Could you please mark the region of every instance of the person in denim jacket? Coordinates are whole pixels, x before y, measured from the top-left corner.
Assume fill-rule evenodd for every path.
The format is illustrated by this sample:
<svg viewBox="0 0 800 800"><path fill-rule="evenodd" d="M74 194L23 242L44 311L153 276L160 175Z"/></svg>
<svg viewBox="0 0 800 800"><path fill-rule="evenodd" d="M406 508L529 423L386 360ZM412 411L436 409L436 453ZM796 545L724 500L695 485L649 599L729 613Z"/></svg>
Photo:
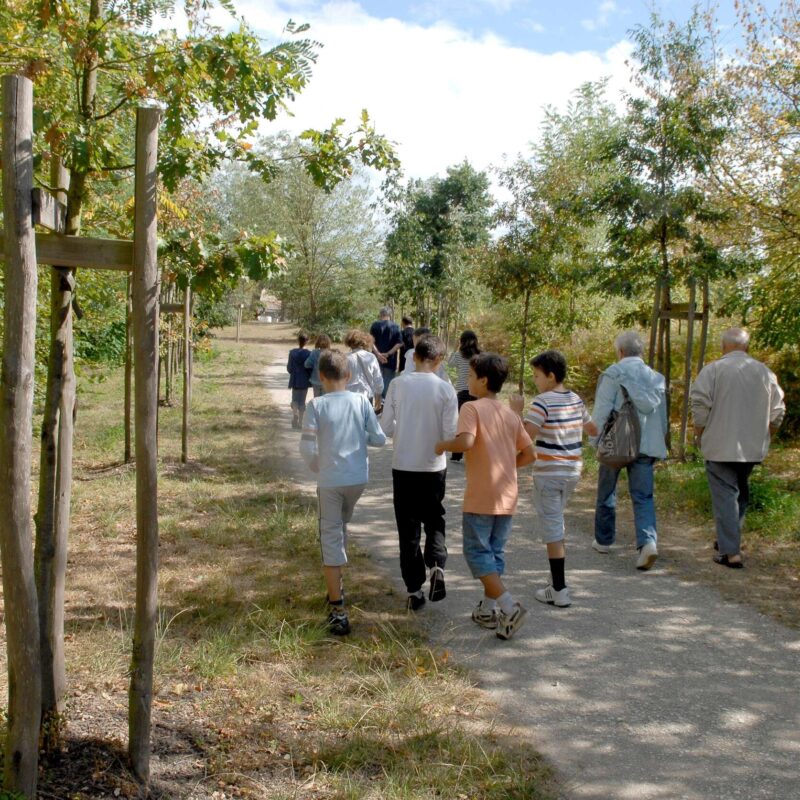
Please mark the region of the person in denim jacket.
<svg viewBox="0 0 800 800"><path fill-rule="evenodd" d="M592 418L601 432L612 410L622 408L623 396L620 386L624 386L638 412L641 426L641 439L638 458L626 467L633 508L637 551L637 569L649 570L658 558L656 519L653 492L653 469L655 461L667 457L665 438L668 428L664 377L646 365L641 357L645 348L637 331L626 331L616 337L615 345L618 361L603 372L597 387ZM592 547L599 553L608 553L616 535L616 487L620 470L599 464L595 520L595 540Z"/></svg>

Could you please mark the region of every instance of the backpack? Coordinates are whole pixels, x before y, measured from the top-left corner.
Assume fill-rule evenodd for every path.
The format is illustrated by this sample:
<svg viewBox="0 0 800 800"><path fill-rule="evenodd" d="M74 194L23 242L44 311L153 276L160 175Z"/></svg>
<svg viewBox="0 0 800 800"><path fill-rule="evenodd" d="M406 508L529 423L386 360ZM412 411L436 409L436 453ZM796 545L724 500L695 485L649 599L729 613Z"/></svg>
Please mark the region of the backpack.
<svg viewBox="0 0 800 800"><path fill-rule="evenodd" d="M597 460L601 463L612 468L619 469L632 463L638 457L641 438L641 429L639 415L637 410L624 386L620 385L623 396L623 403L619 410L612 409L597 440Z"/></svg>

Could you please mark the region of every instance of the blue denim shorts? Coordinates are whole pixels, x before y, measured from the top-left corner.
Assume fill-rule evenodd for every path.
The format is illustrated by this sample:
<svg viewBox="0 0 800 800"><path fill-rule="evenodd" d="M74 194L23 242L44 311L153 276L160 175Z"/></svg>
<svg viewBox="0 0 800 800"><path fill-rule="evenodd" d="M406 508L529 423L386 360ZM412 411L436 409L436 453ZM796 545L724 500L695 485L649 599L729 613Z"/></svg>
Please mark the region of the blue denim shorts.
<svg viewBox="0 0 800 800"><path fill-rule="evenodd" d="M503 575L505 564L505 546L512 529L512 515L487 515L464 512L462 517L463 537L463 550L464 556L474 578L479 578L494 573Z"/></svg>

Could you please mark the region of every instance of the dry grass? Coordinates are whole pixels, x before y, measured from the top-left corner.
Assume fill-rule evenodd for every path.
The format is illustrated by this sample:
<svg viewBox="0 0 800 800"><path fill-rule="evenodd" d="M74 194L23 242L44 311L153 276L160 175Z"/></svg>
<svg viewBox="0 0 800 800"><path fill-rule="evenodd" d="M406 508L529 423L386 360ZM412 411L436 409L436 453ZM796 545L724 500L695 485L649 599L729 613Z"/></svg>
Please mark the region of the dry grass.
<svg viewBox="0 0 800 800"><path fill-rule="evenodd" d="M280 479L280 454L271 451L271 413L259 374L263 353L256 341L220 339L215 356L197 365L190 465L180 465L180 409L160 410L160 609L153 727L152 796L166 798L460 798L550 798L559 795L549 770L533 752L495 722L493 708L466 675L448 663L448 654L430 647L371 562L358 552L351 555L358 584L350 594L354 633L344 641L330 639L322 625L324 607L313 501ZM135 562L134 473L122 461L121 376L114 372L102 383L81 382L67 604L67 650L69 689L65 750L44 760L40 797L76 800L136 796L136 788L125 767L128 666L130 656Z"/></svg>

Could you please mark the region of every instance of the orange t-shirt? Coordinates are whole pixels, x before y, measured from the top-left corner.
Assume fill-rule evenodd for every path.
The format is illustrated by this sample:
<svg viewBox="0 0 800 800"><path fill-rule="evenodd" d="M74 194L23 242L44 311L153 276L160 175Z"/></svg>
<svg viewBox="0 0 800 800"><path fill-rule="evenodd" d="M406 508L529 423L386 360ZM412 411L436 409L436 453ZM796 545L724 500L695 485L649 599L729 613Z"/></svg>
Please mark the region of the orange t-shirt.
<svg viewBox="0 0 800 800"><path fill-rule="evenodd" d="M482 398L464 404L459 414L457 433L469 433L475 435L475 442L472 448L466 452L466 486L462 511L469 513L497 515L512 515L516 509L518 494L516 463L517 453L531 445L532 441L524 428L522 420L508 406L496 399Z"/></svg>

